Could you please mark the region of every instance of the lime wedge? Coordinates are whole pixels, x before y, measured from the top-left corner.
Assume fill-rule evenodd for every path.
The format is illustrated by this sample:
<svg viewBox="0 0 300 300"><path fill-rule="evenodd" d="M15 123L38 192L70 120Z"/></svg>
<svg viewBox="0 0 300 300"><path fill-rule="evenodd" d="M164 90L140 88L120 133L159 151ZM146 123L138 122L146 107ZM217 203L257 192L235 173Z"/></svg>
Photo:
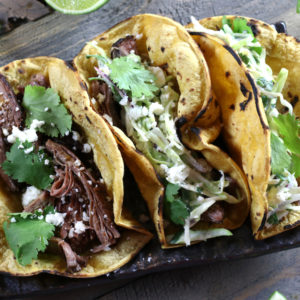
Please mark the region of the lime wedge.
<svg viewBox="0 0 300 300"><path fill-rule="evenodd" d="M62 13L67 14L72 14L76 15L79 14L83 14L92 12L96 10L102 6L107 2L110 0L45 0L47 4L53 8L54 9Z"/></svg>
<svg viewBox="0 0 300 300"><path fill-rule="evenodd" d="M287 300L287 298L283 295L277 291L276 291L270 296L269 300Z"/></svg>

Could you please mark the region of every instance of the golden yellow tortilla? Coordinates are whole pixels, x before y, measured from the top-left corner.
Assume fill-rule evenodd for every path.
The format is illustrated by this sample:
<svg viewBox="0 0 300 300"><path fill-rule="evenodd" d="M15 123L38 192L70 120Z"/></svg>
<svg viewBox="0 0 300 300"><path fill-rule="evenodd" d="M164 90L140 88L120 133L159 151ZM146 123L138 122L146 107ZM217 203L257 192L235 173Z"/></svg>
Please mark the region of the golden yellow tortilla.
<svg viewBox="0 0 300 300"><path fill-rule="evenodd" d="M90 89L89 77L97 76L94 68L97 64L97 60L93 58L87 59L85 55L100 54L93 45L101 47L109 57L112 44L129 34L136 37L139 55L150 60L154 66L167 66L167 72L176 78L178 83L180 98L177 105L177 124L180 129L183 142L191 148L202 152L209 163L217 169L228 173L236 179L241 190L243 201L237 205L230 205L229 217L219 227L236 228L243 223L249 211L250 203L250 197L246 180L241 170L229 157L217 147L209 144L214 141L219 134L221 127L219 116L220 110L215 98L211 91L211 84L209 74L205 60L197 45L181 25L165 17L147 14L135 16L122 22L95 38L85 46L74 60L74 64L82 78ZM163 248L179 247L185 245L170 245L165 236L175 232L164 229L168 222L164 222L163 213L164 188L153 167L147 158L138 151L132 141L118 127L112 126L111 127L126 163L133 175L147 204L160 241ZM201 131L201 135L194 135L190 128L196 128ZM208 226L199 223L199 226Z"/></svg>
<svg viewBox="0 0 300 300"><path fill-rule="evenodd" d="M46 253L40 254L38 259L33 261L30 265L22 266L15 260L12 252L7 244L2 226L0 230L0 272L7 272L14 275L23 276L28 276L42 272L57 274L72 277L93 277L108 273L119 268L128 262L151 239L152 235L141 227L123 208L123 180L124 168L122 158L114 138L107 125L100 116L89 107L89 98L84 83L80 81L78 74L60 59L48 57L38 57L15 61L0 68L0 73L4 75L14 91L18 94L18 87L28 85L33 74L41 73L49 80L51 88L57 91L66 108L72 113L73 119L81 128L93 150L94 160L101 173L113 202L114 221L119 226L124 228L121 233L121 237L115 246L111 246L111 250L91 255L86 267L75 273L66 273L65 257ZM0 181L0 225L7 219L7 213L18 212L22 210L20 195L8 193Z"/></svg>
<svg viewBox="0 0 300 300"><path fill-rule="evenodd" d="M203 52L210 71L213 89L218 99L221 108L224 127L223 136L234 158L247 175L252 197L251 214L252 228L255 239L262 239L267 238L294 227L300 224L300 212L290 211L288 215L281 220L280 224L265 228L264 227L268 210L268 200L266 196L271 167L270 134L266 117L260 95L253 80L246 67L232 49L222 41L206 34L196 35L192 35ZM300 75L300 44L295 38L279 33L270 25L258 20L246 18L254 31L258 40L267 51L267 61L276 76L283 66L289 70L288 78L283 93L286 98L293 104L296 116L300 116L299 103L296 101L300 95L300 86L296 83ZM214 30L219 30L222 26L222 16L203 19L198 22L205 27ZM225 16L231 20L237 16ZM185 27L191 27L194 25L190 24Z"/></svg>

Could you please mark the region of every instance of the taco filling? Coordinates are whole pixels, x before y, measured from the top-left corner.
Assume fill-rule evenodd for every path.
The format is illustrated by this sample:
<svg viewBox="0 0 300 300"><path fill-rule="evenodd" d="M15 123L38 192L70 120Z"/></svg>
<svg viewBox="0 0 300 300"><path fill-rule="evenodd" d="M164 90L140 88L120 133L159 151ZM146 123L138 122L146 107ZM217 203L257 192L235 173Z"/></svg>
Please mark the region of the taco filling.
<svg viewBox="0 0 300 300"><path fill-rule="evenodd" d="M239 203L242 199L235 180L220 171L213 168L200 153L189 151L182 143L177 134L176 124L176 114L179 97L179 88L175 77L171 76L163 66L152 66L149 58L139 54L134 36L127 36L115 42L111 48L111 57L107 56L104 50L91 41L90 45L97 49L99 55L88 55L87 58L96 57L99 65L95 67L98 77L89 78L93 106L95 110L107 119L111 124L123 129L134 142L138 150L142 152L150 161L165 187L165 195L163 204L164 228L172 227L174 233L168 235L167 239L170 244L184 244L189 245L193 242L219 236L226 236L231 235L230 231L224 228L219 228L193 229L195 225L201 221L210 224L222 224L226 213L225 207L229 204Z"/></svg>
<svg viewBox="0 0 300 300"><path fill-rule="evenodd" d="M15 94L3 75L0 75L0 121L1 125L0 138L0 176L9 191L21 194L23 211L19 213L10 213L8 219L3 226L6 239L18 262L24 266L30 264L33 259L37 258L39 252L63 253L66 260L68 272L76 272L85 266L89 258L89 254L109 250L111 245L115 244L120 234L113 220L112 207L104 182L93 160L92 151L93 145L88 144L80 133L80 127L72 122L71 115L60 101L59 96L56 91L50 88L46 78L41 74L34 74L29 85L24 87L19 86L19 94Z"/></svg>
<svg viewBox="0 0 300 300"><path fill-rule="evenodd" d="M236 18L232 20L223 17L222 24L222 28L218 31L208 29L204 27L192 17L192 21L193 27L188 31L200 31L216 37L222 40L236 51L248 69L255 81L260 92L271 133L271 172L267 190L268 209L265 228L269 228L278 224L291 211L300 211L300 188L296 179L300 176L300 156L299 122L296 118L291 104L283 97L282 93L288 74L288 69L282 68L276 77L266 62L266 49L258 42L246 20L242 18Z"/></svg>

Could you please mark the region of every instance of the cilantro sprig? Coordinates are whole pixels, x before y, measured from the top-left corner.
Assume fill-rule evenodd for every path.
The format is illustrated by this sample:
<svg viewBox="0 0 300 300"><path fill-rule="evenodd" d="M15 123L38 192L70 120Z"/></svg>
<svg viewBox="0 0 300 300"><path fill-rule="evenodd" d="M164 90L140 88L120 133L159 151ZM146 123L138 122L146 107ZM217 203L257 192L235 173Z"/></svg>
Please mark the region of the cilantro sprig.
<svg viewBox="0 0 300 300"><path fill-rule="evenodd" d="M50 163L45 165L46 158L50 162L51 160L43 150L39 150L38 152L34 152L33 148L34 148L33 144L27 141L21 144L18 138L17 140L12 146L9 152L6 153L6 157L7 159L3 162L2 167L3 171L8 175L19 182L24 182L28 184L32 185L40 189L46 189L50 184L54 180L50 178L50 174L54 174L54 170ZM30 150L33 150L27 154L26 152Z"/></svg>
<svg viewBox="0 0 300 300"><path fill-rule="evenodd" d="M55 226L46 222L45 219L45 215L54 211L53 206L49 206L42 212L36 211L34 214L30 213L14 213L10 214L10 222L4 222L3 227L5 233L6 239L16 258L19 263L24 266L30 264L32 260L37 258L39 252L44 252L48 244L49 239L54 236Z"/></svg>
<svg viewBox="0 0 300 300"><path fill-rule="evenodd" d="M180 186L175 184L168 183L166 187L165 196L165 212L166 214L173 223L180 225L184 225L185 221L185 220L189 215L189 210L187 206L181 199L179 194L180 188Z"/></svg>
<svg viewBox="0 0 300 300"><path fill-rule="evenodd" d="M300 176L300 140L299 136L300 122L295 117L295 116L288 113L282 114L277 117L273 117L271 121L271 125L277 132L279 136L276 136L273 132L271 135L271 153L272 157L271 162L272 172L278 175L282 174L285 168L291 172L291 173L295 173L296 178Z"/></svg>
<svg viewBox="0 0 300 300"><path fill-rule="evenodd" d="M60 101L60 98L56 91L51 88L46 88L42 86L33 86L29 85L25 87L24 97L22 104L26 111L26 126L29 127L34 119L46 122L43 126L37 129L39 131L49 136L54 137L58 137L59 134L63 136L66 132L71 130L72 122L72 118L65 107Z"/></svg>

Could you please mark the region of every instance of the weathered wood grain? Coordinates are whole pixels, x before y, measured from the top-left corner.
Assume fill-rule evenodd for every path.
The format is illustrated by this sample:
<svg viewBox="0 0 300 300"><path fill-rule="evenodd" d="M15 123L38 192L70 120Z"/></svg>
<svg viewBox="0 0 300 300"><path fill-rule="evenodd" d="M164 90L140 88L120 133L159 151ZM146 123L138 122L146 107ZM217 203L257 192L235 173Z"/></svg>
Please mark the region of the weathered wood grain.
<svg viewBox="0 0 300 300"><path fill-rule="evenodd" d="M283 19L287 24L289 33L300 38L300 15L296 15L296 0L173 0L111 0L107 5L92 14L79 16L68 16L54 13L35 22L24 24L8 34L0 37L0 66L13 60L28 57L43 55L50 55L69 60L76 55L87 41L104 30L126 18L139 13L156 13L171 17L180 22L187 23L191 15L200 18L216 15L231 14L244 15L261 19L270 23ZM216 300L231 299L241 300L248 299L267 299L272 292L277 289L287 295L289 299L296 299L300 294L300 248L257 258L240 261L219 263L201 267L147 276L134 282L123 288L103 297L103 299L211 299ZM109 290L102 291L101 287L92 289L88 288L84 291L69 292L64 294L64 299L94 299L96 295L100 295Z"/></svg>
<svg viewBox="0 0 300 300"><path fill-rule="evenodd" d="M68 60L72 59L80 50L84 46L85 42L106 29L126 18L139 13L157 13L172 17L176 20L183 23L188 23L191 15L200 18L216 15L229 14L245 15L262 19L268 22L272 22L283 19L287 22L290 34L300 37L300 32L296 32L300 25L300 16L295 16L295 11L296 3L291 3L294 1L271 1L255 0L249 1L243 0L239 1L229 0L220 1L214 0L163 0L136 0L132 1L118 0L111 1L101 9L88 15L74 16L63 15L58 12L34 22L28 23L19 27L9 34L0 37L0 65L5 64L12 60L42 55L55 56Z"/></svg>

